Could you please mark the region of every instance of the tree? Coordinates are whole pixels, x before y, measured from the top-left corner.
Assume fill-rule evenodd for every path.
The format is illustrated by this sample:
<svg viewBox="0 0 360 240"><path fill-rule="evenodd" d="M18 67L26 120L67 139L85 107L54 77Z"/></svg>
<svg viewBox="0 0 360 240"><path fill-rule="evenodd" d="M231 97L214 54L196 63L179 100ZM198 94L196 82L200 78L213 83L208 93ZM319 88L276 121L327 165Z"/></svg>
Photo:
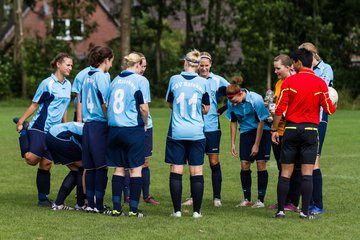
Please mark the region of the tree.
<svg viewBox="0 0 360 240"><path fill-rule="evenodd" d="M14 0L13 5L14 13L15 29L14 50L14 56L13 58L15 66L19 66L18 67L19 72L21 72L22 82L22 90L21 95L24 99L25 98L27 94L26 87L26 75L23 66L24 66L23 57L23 47L24 39L23 24L22 9L23 1L21 0Z"/></svg>
<svg viewBox="0 0 360 240"><path fill-rule="evenodd" d="M132 17L131 10L131 0L123 0L122 2L121 15L120 19L121 25L121 55L122 53L121 60L125 56L129 54L131 50L131 15Z"/></svg>

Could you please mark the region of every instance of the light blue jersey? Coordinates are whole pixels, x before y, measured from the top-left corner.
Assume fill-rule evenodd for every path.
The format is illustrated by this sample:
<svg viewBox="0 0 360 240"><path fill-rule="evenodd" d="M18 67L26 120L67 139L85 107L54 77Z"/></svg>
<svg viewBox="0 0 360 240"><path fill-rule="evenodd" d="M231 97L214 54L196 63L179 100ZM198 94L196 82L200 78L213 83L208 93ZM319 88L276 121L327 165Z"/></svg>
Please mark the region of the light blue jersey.
<svg viewBox="0 0 360 240"><path fill-rule="evenodd" d="M210 103L209 97L210 93L210 89L207 80L201 77L197 73L183 72L181 74L172 76L170 80L166 96L166 101L172 104L172 114L169 128L168 137L177 140L197 140L204 139L204 123L202 111L202 104L209 105Z"/></svg>
<svg viewBox="0 0 360 240"><path fill-rule="evenodd" d="M254 92L251 92L245 89L242 91L247 93L246 97L245 102L235 105L228 100L228 109L226 115L228 119L234 121L234 117L239 123L239 127L240 133L244 133L258 128L259 121L265 121L264 130L270 130L270 126L266 120L268 117L268 111L264 104L262 96Z"/></svg>
<svg viewBox="0 0 360 240"><path fill-rule="evenodd" d="M318 64L319 65L315 66L313 70L316 76L317 76L324 80L328 86L333 86L333 71L330 65L325 63L321 60ZM328 115L325 113L324 112L322 107L320 107L320 121L323 122L328 122Z"/></svg>
<svg viewBox="0 0 360 240"><path fill-rule="evenodd" d="M207 115L204 116L205 126L205 132L219 131L220 129L219 120L217 111L218 107L218 102L221 96L226 96L226 88L229 84L223 77L210 73L209 78L208 76L207 81L209 82L210 88L210 109Z"/></svg>
<svg viewBox="0 0 360 240"><path fill-rule="evenodd" d="M315 75L321 78L325 81L328 86L333 86L333 80L334 76L333 75L333 71L330 65L325 63L321 60L318 64L318 65L314 67L313 72L314 70Z"/></svg>
<svg viewBox="0 0 360 240"><path fill-rule="evenodd" d="M74 122L66 122L68 123L63 123L55 125L54 126L50 128L49 133L53 136L62 140L67 140L72 141L77 144L81 149L81 142L83 130L84 123Z"/></svg>
<svg viewBox="0 0 360 240"><path fill-rule="evenodd" d="M90 70L94 70L97 69L91 66L88 66L79 72L75 77L73 82L72 87L71 89L73 93L80 94L84 80L87 77ZM74 98L74 103L75 113L76 111L76 98ZM108 77L110 80L110 75L107 71L107 73L105 73Z"/></svg>
<svg viewBox="0 0 360 240"><path fill-rule="evenodd" d="M115 127L129 127L144 126L144 122L141 116L139 108L141 104L146 104L148 100L145 98L150 96L149 83L146 78L132 71L126 70L120 73L111 83L108 111L108 125Z"/></svg>
<svg viewBox="0 0 360 240"><path fill-rule="evenodd" d="M71 83L66 79L61 83L53 73L51 76L41 82L31 102L39 103L39 107L34 117L30 123L30 128L35 129L46 132L50 129L49 128L57 124L61 123L63 117L66 111L70 101L71 96Z"/></svg>
<svg viewBox="0 0 360 240"><path fill-rule="evenodd" d="M95 70L90 70L87 76L84 80L82 87L81 93L82 111L83 122L90 122L95 121L102 122L106 122L107 120L104 113L102 108L102 104L107 104L106 100L108 99L109 90L110 84L110 76L98 69L93 69Z"/></svg>

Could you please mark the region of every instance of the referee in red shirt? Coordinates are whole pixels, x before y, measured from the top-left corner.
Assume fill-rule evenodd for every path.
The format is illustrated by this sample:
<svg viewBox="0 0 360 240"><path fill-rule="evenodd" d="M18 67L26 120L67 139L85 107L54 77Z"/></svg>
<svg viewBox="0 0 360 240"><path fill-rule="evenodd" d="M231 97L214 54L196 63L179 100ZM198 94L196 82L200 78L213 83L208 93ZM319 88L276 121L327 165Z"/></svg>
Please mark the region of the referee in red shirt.
<svg viewBox="0 0 360 240"><path fill-rule="evenodd" d="M336 109L332 104L328 94L328 88L326 84L321 78L317 77L311 69L312 63L312 53L304 49L296 49L291 56L294 62L294 68L297 74L289 77L284 81L282 85L278 103L276 107L275 116L272 128L272 140L275 144L279 144L279 136L277 132L278 125L284 111L286 110L286 123L283 139L280 158L281 166L281 176L279 177L277 190L278 206L278 210L274 217L279 218L285 217L284 206L289 188L289 183L294 167L295 159L301 160L302 183L301 185L302 203L302 208L300 214L300 218L308 218L312 220L313 216L309 214L308 209L312 194L313 184L312 175L318 147L318 133L317 129L319 122L320 105L322 106L325 112L330 115L334 113Z"/></svg>

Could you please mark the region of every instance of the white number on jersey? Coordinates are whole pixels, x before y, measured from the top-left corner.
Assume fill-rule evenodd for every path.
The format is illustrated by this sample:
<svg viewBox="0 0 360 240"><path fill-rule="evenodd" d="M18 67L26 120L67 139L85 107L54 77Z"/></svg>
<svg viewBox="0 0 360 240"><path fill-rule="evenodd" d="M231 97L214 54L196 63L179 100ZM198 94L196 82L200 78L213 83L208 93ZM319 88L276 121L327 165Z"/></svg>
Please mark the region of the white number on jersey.
<svg viewBox="0 0 360 240"><path fill-rule="evenodd" d="M176 100L176 104L180 104L180 116L183 117L184 117L185 113L185 93L183 92L181 92L179 96ZM194 93L192 97L189 99L188 104L189 105L191 105L191 116L192 118L196 118L196 112L197 98L198 94L196 93Z"/></svg>
<svg viewBox="0 0 360 240"><path fill-rule="evenodd" d="M123 112L124 110L124 101L123 103L124 95L124 90L122 89L117 89L114 94L114 99L113 110L115 114L119 114Z"/></svg>
<svg viewBox="0 0 360 240"><path fill-rule="evenodd" d="M94 104L93 102L91 90L89 88L87 96L86 106L89 112L92 113L94 108Z"/></svg>

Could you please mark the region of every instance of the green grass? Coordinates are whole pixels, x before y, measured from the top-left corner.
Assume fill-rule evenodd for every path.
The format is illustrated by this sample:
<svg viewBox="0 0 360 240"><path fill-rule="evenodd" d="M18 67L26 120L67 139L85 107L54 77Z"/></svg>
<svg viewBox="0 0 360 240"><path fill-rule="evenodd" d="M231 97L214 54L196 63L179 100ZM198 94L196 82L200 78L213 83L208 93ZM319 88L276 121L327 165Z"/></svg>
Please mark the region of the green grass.
<svg viewBox="0 0 360 240"><path fill-rule="evenodd" d="M35 176L37 168L26 165L20 157L15 126L11 121L12 117L21 115L26 107L12 103L10 108L6 103L0 103L0 134L1 138L0 151L0 239L170 239L311 239L360 239L359 208L360 196L358 192L359 177L358 150L360 139L358 128L360 111L338 111L330 120L321 162L324 185L324 201L326 212L320 219L313 221L300 220L296 213L288 213L285 219L280 220L271 218L274 210L265 209L235 208L242 198L242 194L239 176L240 167L239 160L232 157L230 153L229 136L229 125L224 116L221 117L223 133L220 158L222 166L223 180L222 200L223 208L215 209L212 204L211 176L207 159L205 166L205 190L202 211L204 217L200 219L191 219L192 209L183 208L184 213L182 219L174 219L169 217L172 210L168 184L169 166L164 163L165 144L170 112L170 109L151 109L154 122L154 150L151 162L151 193L162 203L158 206L149 206L141 202L139 208L148 215L142 219L118 218L78 212L57 212L37 207L37 192L35 184ZM276 202L277 169L273 157L268 164L269 184L266 199L267 206ZM52 168L52 177L50 198L55 199L60 184L67 171L64 166L57 165ZM187 169L183 178L183 199L189 196L189 175ZM110 170L108 187L105 202L111 206L111 180L112 170ZM256 199L256 174L253 174L253 198ZM67 198L67 205L75 205L74 193ZM252 166L253 173L256 173L255 166ZM128 210L127 204L124 210Z"/></svg>

